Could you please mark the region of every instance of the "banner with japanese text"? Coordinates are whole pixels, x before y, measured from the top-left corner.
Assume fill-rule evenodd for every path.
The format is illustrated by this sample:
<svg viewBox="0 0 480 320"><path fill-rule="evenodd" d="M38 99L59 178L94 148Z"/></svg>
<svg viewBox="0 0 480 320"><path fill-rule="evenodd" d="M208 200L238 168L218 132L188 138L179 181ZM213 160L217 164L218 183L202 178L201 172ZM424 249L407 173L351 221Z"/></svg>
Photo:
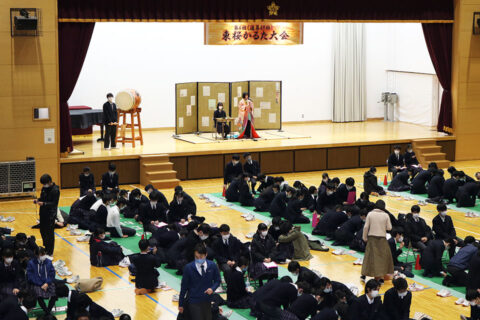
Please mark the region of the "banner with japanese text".
<svg viewBox="0 0 480 320"><path fill-rule="evenodd" d="M303 44L303 23L289 23L285 22L279 23L274 22L256 23L240 23L205 23L205 44L208 45L294 45Z"/></svg>

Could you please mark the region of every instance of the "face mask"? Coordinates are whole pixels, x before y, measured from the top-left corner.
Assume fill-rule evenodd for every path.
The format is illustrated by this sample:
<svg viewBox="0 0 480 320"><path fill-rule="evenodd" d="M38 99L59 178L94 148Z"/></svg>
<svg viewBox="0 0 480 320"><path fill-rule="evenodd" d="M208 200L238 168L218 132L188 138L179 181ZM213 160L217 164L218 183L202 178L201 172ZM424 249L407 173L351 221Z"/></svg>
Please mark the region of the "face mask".
<svg viewBox="0 0 480 320"><path fill-rule="evenodd" d="M329 196L333 194L335 192L331 191L326 191L326 194Z"/></svg>
<svg viewBox="0 0 480 320"><path fill-rule="evenodd" d="M328 178L323 179L321 180L326 183L327 181L328 183Z"/></svg>
<svg viewBox="0 0 480 320"><path fill-rule="evenodd" d="M301 296L303 294L301 292L297 292L297 297Z"/></svg>
<svg viewBox="0 0 480 320"><path fill-rule="evenodd" d="M100 234L99 239L103 239L101 240L105 239L105 235L101 235Z"/></svg>
<svg viewBox="0 0 480 320"><path fill-rule="evenodd" d="M286 196L287 198L291 198L292 196L292 195L287 193Z"/></svg>
<svg viewBox="0 0 480 320"><path fill-rule="evenodd" d="M353 186L346 186L347 190L349 190L349 191L353 189Z"/></svg>
<svg viewBox="0 0 480 320"><path fill-rule="evenodd" d="M247 268L243 268L241 269L243 273L247 272Z"/></svg>
<svg viewBox="0 0 480 320"><path fill-rule="evenodd" d="M43 186L44 188L48 188L51 186L48 184L44 184Z"/></svg>
<svg viewBox="0 0 480 320"><path fill-rule="evenodd" d="M412 215L414 219L418 219L419 217L419 213L413 213Z"/></svg>
<svg viewBox="0 0 480 320"><path fill-rule="evenodd" d="M226 234L228 235L222 235L222 239L224 240L228 240L230 236L230 234Z"/></svg>
<svg viewBox="0 0 480 320"><path fill-rule="evenodd" d="M111 104L113 102L113 98L109 97L111 98L108 98L108 100Z"/></svg>
<svg viewBox="0 0 480 320"><path fill-rule="evenodd" d="M332 288L325 288L324 291L324 293L331 293L332 292Z"/></svg>
<svg viewBox="0 0 480 320"><path fill-rule="evenodd" d="M91 174L88 173L85 173L84 176L87 177Z"/></svg>
<svg viewBox="0 0 480 320"><path fill-rule="evenodd" d="M261 234L264 238L265 237L268 235L268 231L262 231Z"/></svg>
<svg viewBox="0 0 480 320"><path fill-rule="evenodd" d="M398 293L398 295L400 298L404 298L408 293L408 291L406 291L402 293Z"/></svg>
<svg viewBox="0 0 480 320"><path fill-rule="evenodd" d="M222 111L223 109L223 107L219 107L219 111Z"/></svg>
<svg viewBox="0 0 480 320"><path fill-rule="evenodd" d="M291 276L298 277L299 273L297 272L292 272L291 274L293 275Z"/></svg>
<svg viewBox="0 0 480 320"><path fill-rule="evenodd" d="M201 265L205 263L206 259L195 259L195 263L198 265Z"/></svg>
<svg viewBox="0 0 480 320"><path fill-rule="evenodd" d="M443 217L445 217L447 214L447 212L445 211L441 212L440 211L440 215Z"/></svg>
<svg viewBox="0 0 480 320"><path fill-rule="evenodd" d="M373 299L377 297L378 297L379 293L379 292L378 290L374 290L370 292L371 298Z"/></svg>
<svg viewBox="0 0 480 320"><path fill-rule="evenodd" d="M476 306L477 305L475 301L470 301L469 304L470 302L470 306Z"/></svg>
<svg viewBox="0 0 480 320"><path fill-rule="evenodd" d="M47 256L45 255L41 256L40 255L39 259L42 263L43 262L47 259Z"/></svg>
<svg viewBox="0 0 480 320"><path fill-rule="evenodd" d="M397 155L399 155L400 152L399 151L395 151L393 152Z"/></svg>
<svg viewBox="0 0 480 320"><path fill-rule="evenodd" d="M13 259L13 257L10 257L5 259L5 263L9 265L12 263Z"/></svg>
<svg viewBox="0 0 480 320"><path fill-rule="evenodd" d="M135 200L140 201L141 199L141 197L137 197L136 199L135 197Z"/></svg>
<svg viewBox="0 0 480 320"><path fill-rule="evenodd" d="M275 226L274 229L275 230L277 231L281 229L280 228L279 226Z"/></svg>
<svg viewBox="0 0 480 320"><path fill-rule="evenodd" d="M403 242L404 239L402 235L400 238L399 236L398 242Z"/></svg>
<svg viewBox="0 0 480 320"><path fill-rule="evenodd" d="M208 235L203 235L198 237L203 241L207 239L208 237Z"/></svg>
<svg viewBox="0 0 480 320"><path fill-rule="evenodd" d="M117 203L110 203L110 207L114 207L116 204Z"/></svg>

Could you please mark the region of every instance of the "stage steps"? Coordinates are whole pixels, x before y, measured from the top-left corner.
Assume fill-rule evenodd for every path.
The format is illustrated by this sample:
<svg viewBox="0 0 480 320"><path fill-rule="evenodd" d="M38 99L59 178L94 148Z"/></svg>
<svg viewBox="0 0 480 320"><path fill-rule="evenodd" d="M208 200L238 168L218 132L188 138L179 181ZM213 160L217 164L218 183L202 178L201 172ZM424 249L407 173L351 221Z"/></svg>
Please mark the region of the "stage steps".
<svg viewBox="0 0 480 320"><path fill-rule="evenodd" d="M170 160L168 155L160 154L153 155L140 155L140 184L143 185L152 184L155 188L160 189L164 189L173 188L179 185L180 180L175 177L177 173L173 168L173 164Z"/></svg>
<svg viewBox="0 0 480 320"><path fill-rule="evenodd" d="M419 162L423 168L427 169L430 162L436 162L439 168L445 169L450 166L450 161L446 159L446 154L441 151L442 147L436 144L436 140L432 139L421 139L417 140L413 140L412 146L413 146L416 155Z"/></svg>

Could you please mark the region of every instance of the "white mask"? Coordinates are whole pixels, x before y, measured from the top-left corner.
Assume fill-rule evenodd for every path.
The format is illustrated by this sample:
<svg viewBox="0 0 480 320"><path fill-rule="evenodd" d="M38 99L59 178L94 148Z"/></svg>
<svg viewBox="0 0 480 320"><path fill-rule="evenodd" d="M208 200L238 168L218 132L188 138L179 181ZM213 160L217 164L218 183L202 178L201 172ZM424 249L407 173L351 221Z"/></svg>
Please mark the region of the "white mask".
<svg viewBox="0 0 480 320"><path fill-rule="evenodd" d="M477 305L475 301L470 301L469 304L470 302L470 306L472 306L472 307Z"/></svg>
<svg viewBox="0 0 480 320"><path fill-rule="evenodd" d="M402 235L401 237L399 237L398 241L399 243L403 242L404 239Z"/></svg>
<svg viewBox="0 0 480 320"><path fill-rule="evenodd" d="M413 213L412 215L414 219L418 219L419 217L419 213Z"/></svg>
<svg viewBox="0 0 480 320"><path fill-rule="evenodd" d="M440 215L443 217L444 217L448 214L447 213L446 211L442 211L441 213L440 211Z"/></svg>
<svg viewBox="0 0 480 320"><path fill-rule="evenodd" d="M198 237L203 241L207 239L208 237L208 235L202 235Z"/></svg>
<svg viewBox="0 0 480 320"><path fill-rule="evenodd" d="M228 235L222 235L222 239L224 240L228 240L230 236L230 234L226 234Z"/></svg>
<svg viewBox="0 0 480 320"><path fill-rule="evenodd" d="M377 290L372 290L370 293L371 298L373 299L377 297L378 297L379 293L379 291Z"/></svg>
<svg viewBox="0 0 480 320"><path fill-rule="evenodd" d="M5 258L5 263L9 265L12 263L13 259L13 257L8 257L10 258Z"/></svg>
<svg viewBox="0 0 480 320"><path fill-rule="evenodd" d="M111 97L109 97L108 100L111 104L113 102L113 98Z"/></svg>
<svg viewBox="0 0 480 320"><path fill-rule="evenodd" d="M261 234L264 238L265 237L268 235L268 231L262 231Z"/></svg>
<svg viewBox="0 0 480 320"><path fill-rule="evenodd" d="M331 191L327 190L326 193L328 196L332 195L334 192L335 191Z"/></svg>
<svg viewBox="0 0 480 320"><path fill-rule="evenodd" d="M324 293L331 293L332 292L332 288L330 287L331 288L326 288L324 289Z"/></svg>
<svg viewBox="0 0 480 320"><path fill-rule="evenodd" d="M401 154L400 153L400 151L396 150L393 152L397 155Z"/></svg>
<svg viewBox="0 0 480 320"><path fill-rule="evenodd" d="M45 255L41 256L40 255L39 259L42 263L43 262L47 259L47 256Z"/></svg>
<svg viewBox="0 0 480 320"><path fill-rule="evenodd" d="M408 293L408 291L406 291L402 293L398 293L398 295L400 298L404 298Z"/></svg>

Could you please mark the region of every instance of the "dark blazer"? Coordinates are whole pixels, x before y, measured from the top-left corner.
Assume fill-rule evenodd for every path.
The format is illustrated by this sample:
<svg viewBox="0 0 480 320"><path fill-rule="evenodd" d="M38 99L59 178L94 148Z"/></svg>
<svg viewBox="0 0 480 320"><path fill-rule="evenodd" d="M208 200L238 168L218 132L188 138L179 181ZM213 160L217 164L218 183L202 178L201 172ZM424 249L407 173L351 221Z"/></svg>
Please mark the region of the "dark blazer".
<svg viewBox="0 0 480 320"><path fill-rule="evenodd" d="M306 282L310 284L313 288L318 288L320 283L320 277L314 272L306 267L301 266L300 269L298 277L297 282Z"/></svg>
<svg viewBox="0 0 480 320"><path fill-rule="evenodd" d="M475 289L480 288L480 256L478 252L471 259L469 263L469 268L468 266L469 271L467 275L467 287L466 285L467 290L470 289Z"/></svg>
<svg viewBox="0 0 480 320"><path fill-rule="evenodd" d="M108 101L103 104L103 121L104 125L108 125L110 123L119 121L118 120L118 116L116 104L114 103L110 104Z"/></svg>
<svg viewBox="0 0 480 320"><path fill-rule="evenodd" d="M144 228L150 225L152 221L160 221L167 222L166 212L166 208L159 202L157 202L155 209L155 211L152 207L151 202L146 202L148 203L142 203L139 208L139 213L140 221L144 224Z"/></svg>
<svg viewBox="0 0 480 320"><path fill-rule="evenodd" d="M299 320L304 320L309 316L313 317L317 312L318 302L313 295L309 294L303 294L293 302L288 309L291 313L295 314Z"/></svg>
<svg viewBox="0 0 480 320"><path fill-rule="evenodd" d="M432 175L431 171L427 170L422 170L412 179L411 192L413 194L425 194L427 193L426 184L431 180L432 176Z"/></svg>
<svg viewBox="0 0 480 320"><path fill-rule="evenodd" d="M348 217L346 213L342 211L338 212L334 210L330 210L325 213L323 217L319 220L318 224L312 232L313 234L322 235L328 235L332 233L342 224L348 220Z"/></svg>
<svg viewBox="0 0 480 320"><path fill-rule="evenodd" d="M378 183L377 176L372 173L368 170L364 175L364 191L369 195L373 192L379 192L384 189L380 186L378 186Z"/></svg>
<svg viewBox="0 0 480 320"><path fill-rule="evenodd" d="M207 265L204 276L201 276L197 270L194 262L187 264L184 269L181 284L181 289L180 293L179 306L183 306L185 301L193 303L210 302L212 298L212 295L208 295L204 292L210 287L214 292L220 284L220 274L218 268L215 263L206 259Z"/></svg>
<svg viewBox="0 0 480 320"><path fill-rule="evenodd" d="M337 202L337 197L336 192L331 193L333 194L327 195L327 190L325 189L320 192L317 199L317 210L321 212L327 212L327 211L332 209L336 206Z"/></svg>
<svg viewBox="0 0 480 320"><path fill-rule="evenodd" d="M445 244L444 246L443 240L429 240L427 247L423 251L421 255L420 263L422 267L422 269L439 271L443 270L442 259L443 253L445 249Z"/></svg>
<svg viewBox="0 0 480 320"><path fill-rule="evenodd" d="M284 309L288 309L290 305L294 302L297 297L297 290L292 283L284 282L279 281L274 283L267 292L265 292L263 296L259 298L261 302L267 305L272 307L276 307L280 308L282 305Z"/></svg>
<svg viewBox="0 0 480 320"><path fill-rule="evenodd" d="M266 176L265 180L261 181L258 182L260 182L260 186L257 189L258 192L262 192L265 188L272 186L274 183L274 178L271 176Z"/></svg>
<svg viewBox="0 0 480 320"><path fill-rule="evenodd" d="M404 161L407 168L413 165L418 165L419 163L417 158L416 157L415 152L410 152L412 153L406 152L405 151L404 157Z"/></svg>
<svg viewBox="0 0 480 320"><path fill-rule="evenodd" d="M224 264L228 261L238 261L238 259L241 255L243 251L243 243L239 239L232 235L229 236L228 242L228 246L224 244L223 238L221 237L217 238L212 244L212 248L216 254L216 259L218 264Z"/></svg>
<svg viewBox="0 0 480 320"><path fill-rule="evenodd" d="M360 215L355 215L346 221L341 225L339 226L338 230L340 230L352 234L352 236L361 229L364 223L364 222L360 217Z"/></svg>
<svg viewBox="0 0 480 320"><path fill-rule="evenodd" d="M238 200L242 206L252 206L254 202L254 198L251 192L250 193L250 188L247 182L243 180L239 180L239 198Z"/></svg>
<svg viewBox="0 0 480 320"><path fill-rule="evenodd" d="M388 190L393 191L405 191L410 189L410 185L409 181L410 177L408 173L408 171L402 171L395 176L388 187Z"/></svg>
<svg viewBox="0 0 480 320"><path fill-rule="evenodd" d="M39 214L41 220L46 218L49 219L55 219L57 213L57 209L60 195L60 191L58 185L52 184L54 185L47 188L44 187L42 188L40 197L37 201L43 202L43 205L39 207Z"/></svg>
<svg viewBox="0 0 480 320"><path fill-rule="evenodd" d="M225 273L225 280L227 287L227 301L231 303L239 300L249 295L247 291L246 292L246 287L243 273L235 269L231 269L233 271Z"/></svg>
<svg viewBox="0 0 480 320"><path fill-rule="evenodd" d="M107 266L116 265L122 260L123 256L122 248L118 244L114 242L106 242L100 239L96 239L92 237L90 241L90 248L89 246L90 254L90 261L92 266L98 266L103 267ZM98 260L101 255L101 261ZM101 254L99 255L99 251Z"/></svg>
<svg viewBox="0 0 480 320"><path fill-rule="evenodd" d="M423 218L419 217L418 222L416 222L411 213L406 215L406 221L405 226L406 236L411 242L415 243L421 240L422 237L426 237L430 240L433 236L432 235L431 228L428 226Z"/></svg>
<svg viewBox="0 0 480 320"><path fill-rule="evenodd" d="M107 188L118 189L119 185L119 178L117 173L116 172L112 175L111 176L109 172L107 172L102 175L102 179L101 181L102 185L102 189L103 191L107 191Z"/></svg>
<svg viewBox="0 0 480 320"><path fill-rule="evenodd" d="M161 266L161 261L159 257L150 253L145 254L140 253L129 256L130 260L132 264L136 267L135 286L136 288L155 289L158 285L158 280L159 272L156 270Z"/></svg>
<svg viewBox="0 0 480 320"><path fill-rule="evenodd" d="M226 166L224 170L224 184L228 184L229 183L243 173L242 165L240 162L236 165L232 165L234 164L230 161Z"/></svg>
<svg viewBox="0 0 480 320"><path fill-rule="evenodd" d="M332 287L332 291L329 293L324 293L323 297L323 301L319 304L318 308L320 309L329 308L333 308L338 301L335 295L336 290L337 291L343 291L346 295L346 299L348 304L351 305L354 301L355 297L348 287L343 284L343 283L335 281L331 281Z"/></svg>
<svg viewBox="0 0 480 320"><path fill-rule="evenodd" d="M154 237L157 241L157 246L165 249L169 249L174 243L180 239L178 234L177 231L166 229L168 228L156 228L152 233L152 237Z"/></svg>
<svg viewBox="0 0 480 320"><path fill-rule="evenodd" d="M226 200L230 202L235 202L239 201L239 189L241 182L238 178L234 178L236 179L231 180L226 190L225 195Z"/></svg>
<svg viewBox="0 0 480 320"><path fill-rule="evenodd" d="M392 255L393 261L394 266L400 266L401 264L398 260L398 258L402 252L402 250L401 249L397 249L397 247L395 239L392 236L388 241L388 242L390 249Z"/></svg>
<svg viewBox="0 0 480 320"><path fill-rule="evenodd" d="M258 162L252 159L252 163L251 164L246 161L243 165L243 171L250 174L252 176L258 176L260 173L260 166Z"/></svg>
<svg viewBox="0 0 480 320"><path fill-rule="evenodd" d="M360 296L354 301L349 309L349 319L362 320L374 320L379 319L379 313L382 306L382 301L380 297L376 297L373 303L369 304L365 294Z"/></svg>
<svg viewBox="0 0 480 320"><path fill-rule="evenodd" d="M431 179L427 189L428 197L432 199L432 198L441 197L443 194L443 188L445 181L444 177L439 175L435 175Z"/></svg>
<svg viewBox="0 0 480 320"><path fill-rule="evenodd" d="M27 315L21 308L17 297L15 296L11 296L3 300L0 304L0 319L3 320L27 320L29 319Z"/></svg>
<svg viewBox="0 0 480 320"><path fill-rule="evenodd" d="M269 211L272 217L281 216L285 216L287 208L287 204L289 200L287 197L285 192L278 192L275 196L273 200L270 205L270 209Z"/></svg>
<svg viewBox="0 0 480 320"><path fill-rule="evenodd" d="M272 236L269 233L263 240L258 233L255 233L251 245L251 253L253 262L262 262L266 258L272 258L276 244Z"/></svg>
<svg viewBox="0 0 480 320"><path fill-rule="evenodd" d="M83 197L83 198L78 201L77 205L72 205L71 209L74 209L90 210L91 207L97 200L95 196L96 195L90 194Z"/></svg>
<svg viewBox="0 0 480 320"><path fill-rule="evenodd" d="M101 306L94 302L92 302L89 307L89 311L91 318L91 320L106 320L106 319L110 320L114 320L112 313L111 313Z"/></svg>
<svg viewBox="0 0 480 320"><path fill-rule="evenodd" d="M95 223L104 228L106 227L106 222L108 214L108 210L106 206L102 204L103 205L100 205L95 214L93 219Z"/></svg>
<svg viewBox="0 0 480 320"><path fill-rule="evenodd" d="M82 293L76 290L70 290L70 301L67 303L66 320L74 320L75 318L76 313L81 310L78 310L79 306L78 305L78 299L79 297ZM85 294L83 292L83 295L87 295ZM92 300L89 297L90 301Z"/></svg>
<svg viewBox="0 0 480 320"><path fill-rule="evenodd" d="M397 154L393 153L389 156L388 161L388 165L389 171L392 171L393 168L397 166L403 167L405 165L404 156L401 154L400 153L397 158Z"/></svg>
<svg viewBox="0 0 480 320"><path fill-rule="evenodd" d="M443 185L443 197L451 202L455 199L455 197L456 193L460 185L460 181L454 178L450 178L445 181Z"/></svg>
<svg viewBox="0 0 480 320"><path fill-rule="evenodd" d="M80 196L82 196L86 194L89 189L91 189L93 194L96 191L95 186L94 176L91 172L89 175L90 176L85 176L82 172L79 176L80 194Z"/></svg>
<svg viewBox="0 0 480 320"><path fill-rule="evenodd" d="M459 187L456 193L457 205L457 207L471 207L475 206L475 201L480 189L480 184L477 182L468 182L461 186Z"/></svg>
<svg viewBox="0 0 480 320"><path fill-rule="evenodd" d="M262 190L260 194L254 201L255 206L257 211L269 211L270 205L273 200L275 196L275 194L272 187L271 186L264 189Z"/></svg>
<svg viewBox="0 0 480 320"><path fill-rule="evenodd" d="M15 258L10 265L11 266L6 267L2 259L0 263L0 286L11 284L10 287L20 289L25 285L25 274L23 270L18 261Z"/></svg>
<svg viewBox="0 0 480 320"><path fill-rule="evenodd" d="M195 215L196 212L191 205L187 202L185 198L183 198L182 203L179 204L176 199L172 200L170 203L169 210L167 215L168 221L169 223L178 222L182 219L188 220L188 215L190 214Z"/></svg>
<svg viewBox="0 0 480 320"><path fill-rule="evenodd" d="M214 113L213 118L214 126L218 131L219 127L221 132L221 124L219 123L218 127L217 124L217 118L226 118L227 116L225 111L223 110L215 110Z"/></svg>
<svg viewBox="0 0 480 320"><path fill-rule="evenodd" d="M411 291L407 291L407 295L401 299L398 295L398 292L394 288L390 288L385 292L384 297L383 304L381 310L382 315L385 319L394 320L409 320L410 308L412 297Z"/></svg>
<svg viewBox="0 0 480 320"><path fill-rule="evenodd" d="M452 220L450 216L446 215L444 219L446 221L442 221L442 219L439 214L438 215L434 217L432 221L433 227L434 228L432 228L435 233L435 239L440 239L444 240L450 238L456 237L456 231Z"/></svg>
<svg viewBox="0 0 480 320"><path fill-rule="evenodd" d="M339 185L335 192L337 199L337 204L342 204L348 200L348 194L351 192L356 192L356 188L354 187L350 190L348 190L346 184L343 183Z"/></svg>

